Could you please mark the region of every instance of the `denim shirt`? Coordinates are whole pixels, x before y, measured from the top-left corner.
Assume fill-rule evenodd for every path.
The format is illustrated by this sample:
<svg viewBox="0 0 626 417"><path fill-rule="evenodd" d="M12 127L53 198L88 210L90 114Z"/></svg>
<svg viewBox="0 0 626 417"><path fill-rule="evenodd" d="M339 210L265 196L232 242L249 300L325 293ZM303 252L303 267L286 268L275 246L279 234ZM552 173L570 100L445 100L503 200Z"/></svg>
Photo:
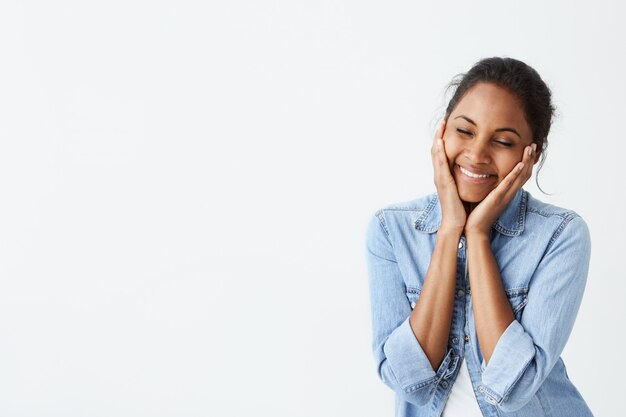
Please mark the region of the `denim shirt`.
<svg viewBox="0 0 626 417"><path fill-rule="evenodd" d="M593 415L582 397L569 378L561 354L572 330L585 288L590 258L590 235L585 221L575 212L542 202L531 196L526 190L520 189L492 227L490 234L491 248L498 264L504 289L515 317L499 339L487 365L482 355L476 332L467 262L465 236L461 237L458 247L456 281L451 327L444 358L437 370L433 369L410 326L409 317L420 296L441 221L441 207L436 193L409 201L388 205L376 211L367 225L365 250L368 271L371 306L372 346L378 377L396 393L396 416L440 416L459 370L461 358L465 357L477 401L484 416L521 417L580 417Z"/></svg>

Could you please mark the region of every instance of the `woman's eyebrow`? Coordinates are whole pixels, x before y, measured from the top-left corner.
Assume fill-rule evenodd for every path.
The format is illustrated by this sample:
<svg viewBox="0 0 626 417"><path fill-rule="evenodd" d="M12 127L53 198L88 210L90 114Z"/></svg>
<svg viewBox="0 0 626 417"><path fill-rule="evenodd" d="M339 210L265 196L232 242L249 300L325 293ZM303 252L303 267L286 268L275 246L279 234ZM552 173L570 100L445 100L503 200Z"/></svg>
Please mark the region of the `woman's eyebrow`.
<svg viewBox="0 0 626 417"><path fill-rule="evenodd" d="M507 131L511 132L517 135L521 140L521 136L515 129L508 127L505 127L501 128L495 129L496 132ZM463 118L464 119L468 122L475 126L477 126L477 125L473 120L468 117L463 115L458 115L460 116L455 117L455 119L459 118Z"/></svg>

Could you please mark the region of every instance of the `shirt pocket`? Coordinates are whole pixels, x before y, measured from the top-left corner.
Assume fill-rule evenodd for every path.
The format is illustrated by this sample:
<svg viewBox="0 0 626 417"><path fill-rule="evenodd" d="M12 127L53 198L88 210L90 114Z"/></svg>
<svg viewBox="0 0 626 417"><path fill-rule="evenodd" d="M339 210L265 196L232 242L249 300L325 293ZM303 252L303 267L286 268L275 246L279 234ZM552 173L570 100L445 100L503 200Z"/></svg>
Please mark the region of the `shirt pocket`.
<svg viewBox="0 0 626 417"><path fill-rule="evenodd" d="M513 289L505 289L506 294L513 311L515 318L519 323L521 320L524 308L528 301L528 288L515 288Z"/></svg>
<svg viewBox="0 0 626 417"><path fill-rule="evenodd" d="M406 289L406 295L411 308L412 309L414 308L421 292L421 288L414 286L407 286Z"/></svg>

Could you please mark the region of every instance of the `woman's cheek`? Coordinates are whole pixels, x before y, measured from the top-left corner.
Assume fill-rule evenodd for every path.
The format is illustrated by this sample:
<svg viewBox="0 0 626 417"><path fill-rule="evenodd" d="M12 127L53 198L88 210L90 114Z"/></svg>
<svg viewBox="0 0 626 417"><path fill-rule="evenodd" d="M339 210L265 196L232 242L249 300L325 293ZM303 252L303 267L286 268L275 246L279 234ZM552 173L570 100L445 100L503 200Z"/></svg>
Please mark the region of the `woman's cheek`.
<svg viewBox="0 0 626 417"><path fill-rule="evenodd" d="M458 150L453 146L452 141L448 141L446 144L446 154L451 171L454 165L454 162L457 156L458 152Z"/></svg>

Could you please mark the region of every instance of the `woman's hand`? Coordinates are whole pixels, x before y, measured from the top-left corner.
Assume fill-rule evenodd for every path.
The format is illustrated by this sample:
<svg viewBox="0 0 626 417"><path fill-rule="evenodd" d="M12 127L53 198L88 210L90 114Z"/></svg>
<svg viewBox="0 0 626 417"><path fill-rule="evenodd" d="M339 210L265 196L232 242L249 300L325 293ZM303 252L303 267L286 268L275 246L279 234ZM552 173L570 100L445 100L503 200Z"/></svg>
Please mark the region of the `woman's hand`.
<svg viewBox="0 0 626 417"><path fill-rule="evenodd" d="M431 156L434 170L434 180L439 198L442 212L442 221L440 229L446 232L450 232L461 235L464 229L467 217L463 204L459 196L455 181L451 174L448 160L444 147L443 136L446 122L444 118L440 123L437 128L431 152Z"/></svg>
<svg viewBox="0 0 626 417"><path fill-rule="evenodd" d="M476 234L481 234L488 235L491 228L494 223L510 202L516 193L531 176L536 152L536 144L532 144L524 149L523 158L501 182L498 186L489 193L471 212L465 225L465 235Z"/></svg>

